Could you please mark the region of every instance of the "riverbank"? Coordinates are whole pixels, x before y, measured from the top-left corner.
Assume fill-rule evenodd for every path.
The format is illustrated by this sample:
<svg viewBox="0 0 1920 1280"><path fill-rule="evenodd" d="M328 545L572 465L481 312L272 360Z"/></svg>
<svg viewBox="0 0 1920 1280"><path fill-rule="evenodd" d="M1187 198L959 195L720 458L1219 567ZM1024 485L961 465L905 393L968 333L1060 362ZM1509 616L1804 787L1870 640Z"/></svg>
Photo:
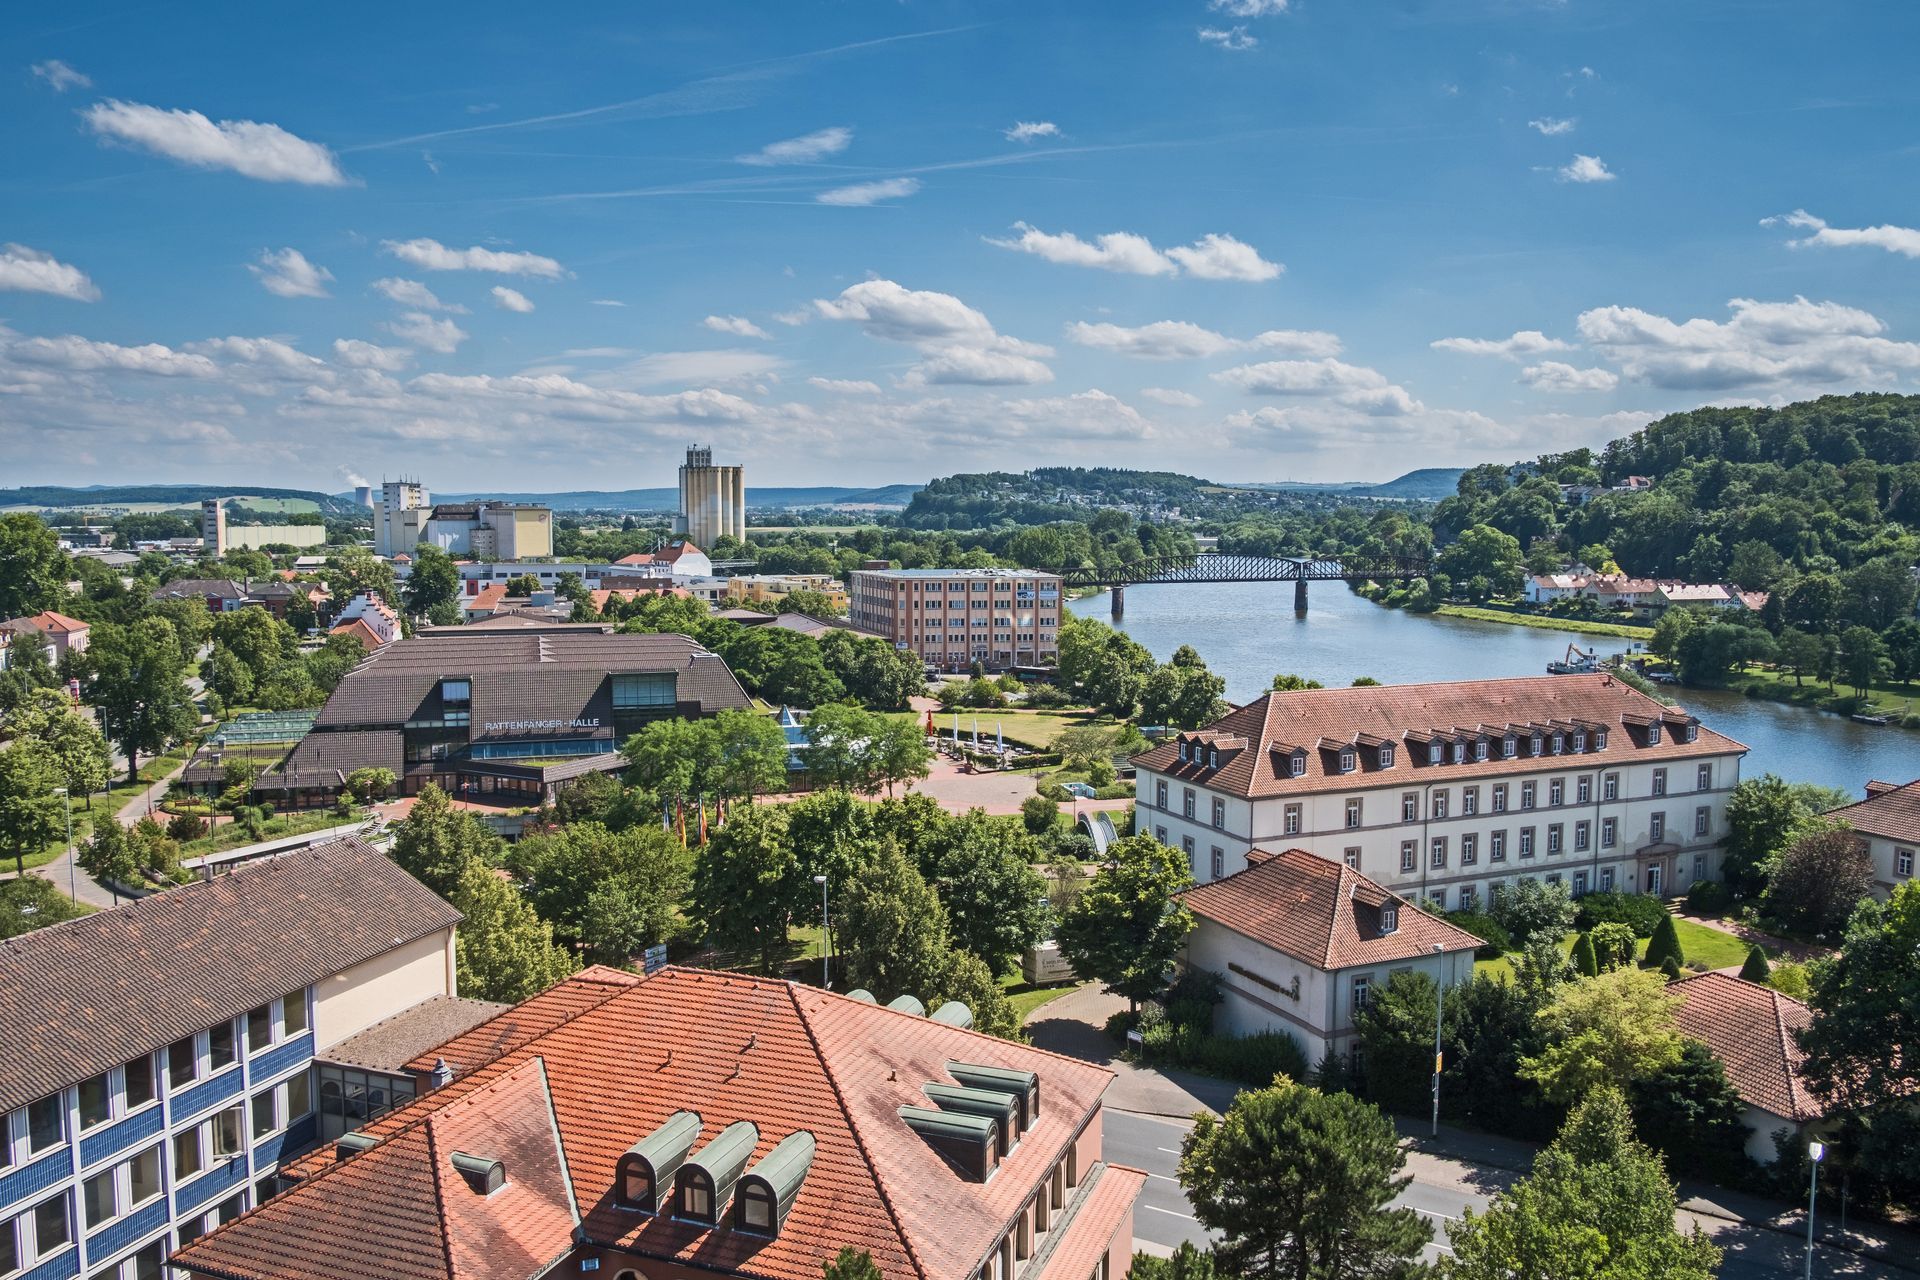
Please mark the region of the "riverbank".
<svg viewBox="0 0 1920 1280"><path fill-rule="evenodd" d="M1492 606L1484 607L1444 604L1432 611L1440 616L1529 627L1535 629L1604 636L1643 641L1651 639L1653 628L1636 625L1577 619Z"/></svg>
<svg viewBox="0 0 1920 1280"><path fill-rule="evenodd" d="M1920 731L1920 688L1912 684L1898 685L1888 682L1872 684L1864 703L1849 690L1836 687L1831 689L1818 680L1797 681L1795 677L1772 669L1754 668L1740 671L1729 679L1726 688L1730 692L1844 716L1859 713L1890 716L1888 727Z"/></svg>

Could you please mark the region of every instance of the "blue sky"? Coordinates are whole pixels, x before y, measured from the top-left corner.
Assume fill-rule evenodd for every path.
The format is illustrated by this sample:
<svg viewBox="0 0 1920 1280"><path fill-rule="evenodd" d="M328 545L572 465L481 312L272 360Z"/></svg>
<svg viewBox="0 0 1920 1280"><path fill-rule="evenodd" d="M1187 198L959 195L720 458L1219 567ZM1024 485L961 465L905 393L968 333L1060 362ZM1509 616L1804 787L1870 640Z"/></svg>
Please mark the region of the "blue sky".
<svg viewBox="0 0 1920 1280"><path fill-rule="evenodd" d="M757 484L874 483L1056 463L1160 467L1231 480L1372 478L1607 440L1671 409L1866 389L1911 389L1920 372L1920 140L1909 54L1920 45L1920 5L1710 0L1161 0L1157 3L497 4L61 6L0 36L0 483L174 481L342 487L349 475L418 474L437 488L627 488L668 483L686 441L709 441Z"/></svg>

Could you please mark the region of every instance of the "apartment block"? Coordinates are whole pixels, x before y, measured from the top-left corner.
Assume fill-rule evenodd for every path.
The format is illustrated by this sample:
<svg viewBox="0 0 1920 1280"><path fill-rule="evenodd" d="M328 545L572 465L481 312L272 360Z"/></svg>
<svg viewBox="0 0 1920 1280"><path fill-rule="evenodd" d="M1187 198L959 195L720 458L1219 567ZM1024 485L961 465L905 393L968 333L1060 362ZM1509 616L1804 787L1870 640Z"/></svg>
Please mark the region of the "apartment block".
<svg viewBox="0 0 1920 1280"><path fill-rule="evenodd" d="M1297 848L1343 863L1402 897L1442 910L1483 904L1497 886L1524 878L1566 883L1575 895L1599 889L1671 894L1718 875L1727 799L1738 782L1744 746L1606 674L1268 693L1205 729L1180 734L1135 758L1138 829L1186 852L1196 881L1207 884L1242 869L1252 848Z"/></svg>
<svg viewBox="0 0 1920 1280"><path fill-rule="evenodd" d="M1061 579L1055 574L1026 569L913 569L865 568L851 574L849 616L853 624L894 641L896 648L914 651L928 665L958 672L977 661L992 669L1053 665L1058 657L1057 637L1062 605Z"/></svg>

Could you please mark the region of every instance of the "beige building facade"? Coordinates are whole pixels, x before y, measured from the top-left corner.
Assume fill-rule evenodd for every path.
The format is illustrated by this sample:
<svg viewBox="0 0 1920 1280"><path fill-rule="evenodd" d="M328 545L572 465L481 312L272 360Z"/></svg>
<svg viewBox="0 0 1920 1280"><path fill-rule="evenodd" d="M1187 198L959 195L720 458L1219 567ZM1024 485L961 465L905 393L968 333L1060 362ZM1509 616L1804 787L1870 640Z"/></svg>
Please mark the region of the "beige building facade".
<svg viewBox="0 0 1920 1280"><path fill-rule="evenodd" d="M722 536L744 542L746 535L743 467L736 465L714 465L711 446L690 446L678 474L680 507L675 519L674 531L700 547L712 548Z"/></svg>
<svg viewBox="0 0 1920 1280"><path fill-rule="evenodd" d="M977 661L992 669L1054 665L1058 658L1058 633L1062 604L1061 578L1054 574L1024 569L908 569L874 568L853 571L849 589L849 620L858 626L894 641L896 648L910 650L929 665L961 671Z"/></svg>

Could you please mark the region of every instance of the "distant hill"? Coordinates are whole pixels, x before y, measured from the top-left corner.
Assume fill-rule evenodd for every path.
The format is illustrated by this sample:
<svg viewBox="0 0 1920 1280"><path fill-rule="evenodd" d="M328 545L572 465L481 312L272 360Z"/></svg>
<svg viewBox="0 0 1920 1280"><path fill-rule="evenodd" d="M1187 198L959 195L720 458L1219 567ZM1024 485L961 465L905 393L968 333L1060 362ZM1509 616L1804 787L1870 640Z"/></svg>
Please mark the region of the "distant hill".
<svg viewBox="0 0 1920 1280"><path fill-rule="evenodd" d="M519 501L545 504L556 510L590 510L668 512L678 509L678 493L673 487L611 491L577 491L550 493L497 491L446 493L434 491L435 500L458 501ZM750 487L745 491L748 508L784 510L838 506L858 506L905 507L922 486L917 484L898 484L869 488L835 487Z"/></svg>
<svg viewBox="0 0 1920 1280"><path fill-rule="evenodd" d="M1353 492L1370 497L1437 500L1453 495L1464 472L1464 468L1424 468L1411 471L1386 483L1359 487Z"/></svg>
<svg viewBox="0 0 1920 1280"><path fill-rule="evenodd" d="M204 499L245 497L308 502L324 514L351 515L360 510L350 498L310 491L278 487L190 485L157 485L26 486L17 488L0 488L0 508L70 509L81 508L151 506L160 508L195 507Z"/></svg>

